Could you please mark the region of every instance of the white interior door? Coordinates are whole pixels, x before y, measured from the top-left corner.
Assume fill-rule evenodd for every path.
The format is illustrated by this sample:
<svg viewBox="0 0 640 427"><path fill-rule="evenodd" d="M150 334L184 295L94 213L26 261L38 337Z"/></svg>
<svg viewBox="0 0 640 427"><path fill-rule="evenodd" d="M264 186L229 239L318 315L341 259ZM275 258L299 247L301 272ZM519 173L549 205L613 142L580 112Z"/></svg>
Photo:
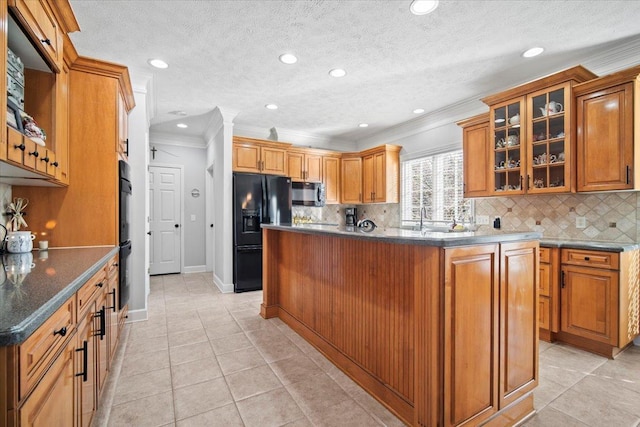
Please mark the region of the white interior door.
<svg viewBox="0 0 640 427"><path fill-rule="evenodd" d="M149 226L150 232L150 275L181 273L181 202L182 198L181 189L181 172L179 168L149 166L149 184L150 198L149 202L150 210Z"/></svg>

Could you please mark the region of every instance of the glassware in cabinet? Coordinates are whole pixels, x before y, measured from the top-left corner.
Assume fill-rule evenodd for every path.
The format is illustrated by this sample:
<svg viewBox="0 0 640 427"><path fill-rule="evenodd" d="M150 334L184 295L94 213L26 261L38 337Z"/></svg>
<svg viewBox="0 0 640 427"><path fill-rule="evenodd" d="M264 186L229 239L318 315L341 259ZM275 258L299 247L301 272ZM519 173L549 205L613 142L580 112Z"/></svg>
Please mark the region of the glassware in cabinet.
<svg viewBox="0 0 640 427"><path fill-rule="evenodd" d="M505 104L492 109L492 124L494 139L493 161L494 177L494 191L521 194L523 191L522 159L523 161L522 150L523 145L521 138L522 134L521 115L523 113L522 100Z"/></svg>

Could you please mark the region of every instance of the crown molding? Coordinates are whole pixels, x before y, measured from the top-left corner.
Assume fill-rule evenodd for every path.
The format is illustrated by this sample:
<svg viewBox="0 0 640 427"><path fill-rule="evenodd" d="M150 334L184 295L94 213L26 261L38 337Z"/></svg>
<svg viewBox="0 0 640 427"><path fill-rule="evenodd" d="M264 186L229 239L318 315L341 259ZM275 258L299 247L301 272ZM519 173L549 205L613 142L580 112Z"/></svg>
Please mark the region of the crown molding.
<svg viewBox="0 0 640 427"><path fill-rule="evenodd" d="M149 137L149 145L155 144L166 145L178 146L192 148L205 149L205 142L202 138L187 136L180 136L173 134L169 133L157 132L150 132Z"/></svg>
<svg viewBox="0 0 640 427"><path fill-rule="evenodd" d="M317 148L332 149L341 151L348 150L355 151L356 143L352 141L343 140L326 136L293 130L285 129L276 129L278 134L278 140L282 142L288 142L298 146L304 146L310 148ZM268 139L269 130L262 127L243 125L234 125L234 135L262 139Z"/></svg>

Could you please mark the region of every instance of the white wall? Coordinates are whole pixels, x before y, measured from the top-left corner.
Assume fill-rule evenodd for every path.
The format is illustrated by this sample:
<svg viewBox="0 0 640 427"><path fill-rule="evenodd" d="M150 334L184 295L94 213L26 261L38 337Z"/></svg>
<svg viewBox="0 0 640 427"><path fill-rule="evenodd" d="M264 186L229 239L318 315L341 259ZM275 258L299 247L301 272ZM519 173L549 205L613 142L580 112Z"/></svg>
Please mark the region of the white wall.
<svg viewBox="0 0 640 427"><path fill-rule="evenodd" d="M132 252L130 266L131 286L129 304L129 321L145 320L147 316L147 297L149 292L148 257L148 241L146 233L148 226L147 219L148 215L147 200L148 190L147 167L149 159L148 143L149 127L149 107L147 102L148 90L148 78L138 75L132 84L136 105L129 115L129 163L131 170L132 189L131 204L131 232Z"/></svg>

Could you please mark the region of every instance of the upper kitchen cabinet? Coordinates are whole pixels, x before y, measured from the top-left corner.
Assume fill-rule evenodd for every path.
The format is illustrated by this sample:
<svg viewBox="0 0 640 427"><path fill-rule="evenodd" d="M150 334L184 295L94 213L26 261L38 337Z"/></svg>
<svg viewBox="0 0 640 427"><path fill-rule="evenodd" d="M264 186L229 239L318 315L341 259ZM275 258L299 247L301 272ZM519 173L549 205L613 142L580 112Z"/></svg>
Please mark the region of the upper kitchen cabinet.
<svg viewBox="0 0 640 427"><path fill-rule="evenodd" d="M386 144L361 152L360 154L362 158L362 203L399 203L399 156L400 146Z"/></svg>
<svg viewBox="0 0 640 427"><path fill-rule="evenodd" d="M493 150L489 136L489 114L485 113L456 123L463 128L463 172L464 178L463 189L465 198L487 196L493 193L492 186L491 175L486 172L490 170L490 154Z"/></svg>
<svg viewBox="0 0 640 427"><path fill-rule="evenodd" d="M314 182L321 182L323 169L322 154L314 150L287 150L287 168L288 174L292 179L293 181Z"/></svg>
<svg viewBox="0 0 640 427"><path fill-rule="evenodd" d="M489 134L492 139L490 170L493 174L493 195L504 194L532 194L566 192L575 191L575 182L573 170L575 140L572 117L573 99L572 89L576 84L592 79L597 76L579 65L566 70L482 99L490 108Z"/></svg>
<svg viewBox="0 0 640 427"><path fill-rule="evenodd" d="M343 154L341 161L342 165L341 170L341 203L346 204L358 204L362 203L362 159L358 153L352 153L350 154Z"/></svg>
<svg viewBox="0 0 640 427"><path fill-rule="evenodd" d="M640 65L626 70L599 78L576 86L574 92L577 110L576 118L577 140L577 191L591 191L640 189L639 151L634 149L634 142L640 141L640 96L637 92L640 88Z"/></svg>
<svg viewBox="0 0 640 427"><path fill-rule="evenodd" d="M118 245L118 218L119 200L118 160L122 158L120 149L123 132L121 128L123 114L128 114L135 104L128 71L125 66L78 56L71 66L69 72L69 152L69 186L65 189L48 189L40 187L13 186L13 194L17 197L25 197L30 200L29 223L30 228L35 234L47 236L51 246Z"/></svg>
<svg viewBox="0 0 640 427"><path fill-rule="evenodd" d="M233 165L232 167L234 172L242 172L259 173L277 175L287 175L287 149L292 144L266 141L252 138L233 136Z"/></svg>
<svg viewBox="0 0 640 427"><path fill-rule="evenodd" d="M322 157L322 165L323 177L322 181L325 186L325 200L326 204L340 204L340 194L341 196L340 185L341 180L340 171L340 155L337 154L333 155L326 155Z"/></svg>
<svg viewBox="0 0 640 427"><path fill-rule="evenodd" d="M67 0L9 0L0 13L0 26L6 35L2 40L0 48L2 52L1 68L6 74L6 100L2 107L6 113L2 115L0 146L1 181L13 185L59 186L68 184L68 80L69 66L76 54L67 34L80 29ZM31 116L44 135L39 145L34 142L34 138L24 135L19 110Z"/></svg>

